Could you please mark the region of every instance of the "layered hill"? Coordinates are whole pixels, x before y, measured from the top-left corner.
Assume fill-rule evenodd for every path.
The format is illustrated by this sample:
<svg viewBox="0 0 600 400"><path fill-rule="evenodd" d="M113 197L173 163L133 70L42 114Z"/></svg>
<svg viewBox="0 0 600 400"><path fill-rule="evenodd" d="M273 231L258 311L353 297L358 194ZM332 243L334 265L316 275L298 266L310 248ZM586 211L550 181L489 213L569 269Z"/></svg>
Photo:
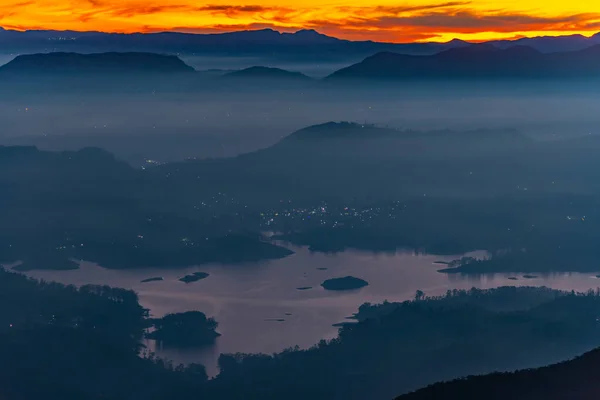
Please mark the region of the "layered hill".
<svg viewBox="0 0 600 400"><path fill-rule="evenodd" d="M183 91L194 90L210 78L198 73L176 56L141 52L114 52L85 54L61 52L20 55L0 68L0 83L5 89L3 94L10 97L24 95L39 94L80 93L84 94L105 93L113 95L117 93L164 91ZM194 84L200 81L200 85Z"/></svg>
<svg viewBox="0 0 600 400"><path fill-rule="evenodd" d="M212 82L223 89L245 90L243 89L254 90L285 89L292 89L300 87L305 87L317 81L299 72L295 72L273 67L256 66L227 73Z"/></svg>
<svg viewBox="0 0 600 400"><path fill-rule="evenodd" d="M424 191L428 193L454 191L461 185L485 184L490 189L500 189L505 183L486 184L484 175L470 176L473 165L485 161L491 174L499 168L504 168L501 153L510 149L523 152L529 149L530 139L510 130L477 130L464 132L447 130L423 132L379 127L346 122L330 122L300 130L284 138L277 143L265 149L232 158L207 160L168 164L155 169L158 174L169 173L171 179L184 181L192 180L201 186L215 188L219 191L238 195L248 200L255 198L262 203L283 198L315 197L316 192L321 199L331 198L382 197L405 195L423 195ZM451 187L446 187L449 182L447 175L456 176Z"/></svg>
<svg viewBox="0 0 600 400"><path fill-rule="evenodd" d="M58 52L24 55L20 55L0 68L0 74L27 75L35 75L112 74L185 74L193 73L194 69L186 64L176 56L136 52L119 53L115 52L103 53L85 54Z"/></svg>
<svg viewBox="0 0 600 400"><path fill-rule="evenodd" d="M546 54L527 46L517 46L501 49L490 43L483 43L460 48L447 50L434 55L418 56L386 52L377 54L367 58L361 62L337 71L328 77L329 80L355 79L377 79L386 80L421 79L425 80L438 79L513 79L524 78L528 79L551 78L600 78L600 44L579 51L552 53Z"/></svg>
<svg viewBox="0 0 600 400"><path fill-rule="evenodd" d="M280 258L292 254L289 250L267 243L259 234L246 230L234 221L225 222L215 225L211 223L213 214L197 211L193 217L176 211L181 208L178 199L185 192L184 188L174 188L167 177L152 176L115 159L111 154L97 148L87 148L77 151L51 152L41 151L33 147L0 147L0 189L5 195L0 198L0 218L14 229L0 233L0 263L22 261L25 266L21 269L61 269L77 267L68 261L72 258L97 261L100 265L113 268L131 268L145 266L194 265L209 261L236 262ZM194 193L195 201L207 195L201 190ZM173 195L168 194L172 188Z"/></svg>

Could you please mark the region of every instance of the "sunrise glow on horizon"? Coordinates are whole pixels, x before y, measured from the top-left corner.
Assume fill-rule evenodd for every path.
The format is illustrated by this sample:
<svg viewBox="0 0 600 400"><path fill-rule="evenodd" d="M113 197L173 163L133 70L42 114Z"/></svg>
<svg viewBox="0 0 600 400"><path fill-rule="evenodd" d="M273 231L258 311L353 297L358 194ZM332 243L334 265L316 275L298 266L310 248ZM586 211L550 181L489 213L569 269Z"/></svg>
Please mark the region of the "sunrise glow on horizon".
<svg viewBox="0 0 600 400"><path fill-rule="evenodd" d="M561 1L555 0L489 0L455 1L410 0L402 2L386 0L341 0L324 3L313 0L298 2L287 0L211 1L204 3L188 0L172 0L157 2L138 0L70 0L59 2L52 0L0 0L0 25L6 29L26 30L37 29L119 32L125 33L170 31L204 33L269 28L281 31L293 31L301 29L314 29L322 33L346 39L400 42L425 41L447 41L455 38L473 41L539 36L552 36L574 34L590 35L600 31L600 15L596 1L584 0Z"/></svg>

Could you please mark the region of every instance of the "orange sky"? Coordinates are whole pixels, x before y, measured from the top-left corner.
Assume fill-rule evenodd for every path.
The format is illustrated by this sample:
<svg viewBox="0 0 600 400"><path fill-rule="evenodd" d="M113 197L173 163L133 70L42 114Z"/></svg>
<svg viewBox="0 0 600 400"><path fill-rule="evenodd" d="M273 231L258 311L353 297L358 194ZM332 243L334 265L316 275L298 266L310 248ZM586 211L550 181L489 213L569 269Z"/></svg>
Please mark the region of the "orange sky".
<svg viewBox="0 0 600 400"><path fill-rule="evenodd" d="M342 38L402 42L432 40L444 41L456 38L471 40L579 33L587 35L600 31L600 0L442 0L438 3L431 0L333 0L324 2L312 0L210 0L205 3L189 0L0 0L0 26L9 29L50 29L95 30L115 32L147 32L171 30L193 32L208 32L263 28L268 27L281 30L309 28Z"/></svg>

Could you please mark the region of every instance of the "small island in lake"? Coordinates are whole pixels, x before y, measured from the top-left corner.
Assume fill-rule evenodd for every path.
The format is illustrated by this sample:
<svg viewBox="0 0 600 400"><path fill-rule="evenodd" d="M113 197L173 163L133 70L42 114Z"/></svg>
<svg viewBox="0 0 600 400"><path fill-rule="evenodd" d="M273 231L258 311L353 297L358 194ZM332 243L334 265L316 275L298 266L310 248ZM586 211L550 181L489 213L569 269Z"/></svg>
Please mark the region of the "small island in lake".
<svg viewBox="0 0 600 400"><path fill-rule="evenodd" d="M210 275L209 274L204 272L195 272L195 273L187 275L179 279L179 281L187 283L190 283L198 281L206 278Z"/></svg>
<svg viewBox="0 0 600 400"><path fill-rule="evenodd" d="M367 286L368 282L364 280L355 277L349 276L345 276L347 277L329 279L323 282L321 286L327 290L337 290L335 291L358 289Z"/></svg>
<svg viewBox="0 0 600 400"><path fill-rule="evenodd" d="M145 283L157 281L163 281L163 278L161 277L154 277L150 278L144 279L139 282L144 283Z"/></svg>
<svg viewBox="0 0 600 400"><path fill-rule="evenodd" d="M216 329L218 325L217 321L212 318L207 318L204 313L197 311L189 311L189 312L169 314L159 319L152 320L152 324L156 330L146 334L147 338L156 340L167 346L180 347L209 345L213 343L216 338L220 336Z"/></svg>

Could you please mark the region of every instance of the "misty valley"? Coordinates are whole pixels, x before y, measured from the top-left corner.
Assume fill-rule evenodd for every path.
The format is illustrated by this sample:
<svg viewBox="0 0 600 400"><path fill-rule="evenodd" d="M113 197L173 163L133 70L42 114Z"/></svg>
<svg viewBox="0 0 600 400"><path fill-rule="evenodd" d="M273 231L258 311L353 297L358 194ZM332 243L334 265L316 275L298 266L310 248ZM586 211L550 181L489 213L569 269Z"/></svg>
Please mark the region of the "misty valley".
<svg viewBox="0 0 600 400"><path fill-rule="evenodd" d="M600 247L600 133L598 129L600 38L508 41L395 44L344 41L309 31L273 35L272 31L250 31L246 36L142 34L118 36L91 33L48 50L46 34L0 30L0 39L10 36L17 55L0 67L0 222L0 297L0 351L6 366L0 376L0 395L12 399L188 399L412 399L509 398L566 398L573 388L561 375L573 377L581 400L596 390L593 370L600 364ZM522 382L543 382L536 390Z"/></svg>

